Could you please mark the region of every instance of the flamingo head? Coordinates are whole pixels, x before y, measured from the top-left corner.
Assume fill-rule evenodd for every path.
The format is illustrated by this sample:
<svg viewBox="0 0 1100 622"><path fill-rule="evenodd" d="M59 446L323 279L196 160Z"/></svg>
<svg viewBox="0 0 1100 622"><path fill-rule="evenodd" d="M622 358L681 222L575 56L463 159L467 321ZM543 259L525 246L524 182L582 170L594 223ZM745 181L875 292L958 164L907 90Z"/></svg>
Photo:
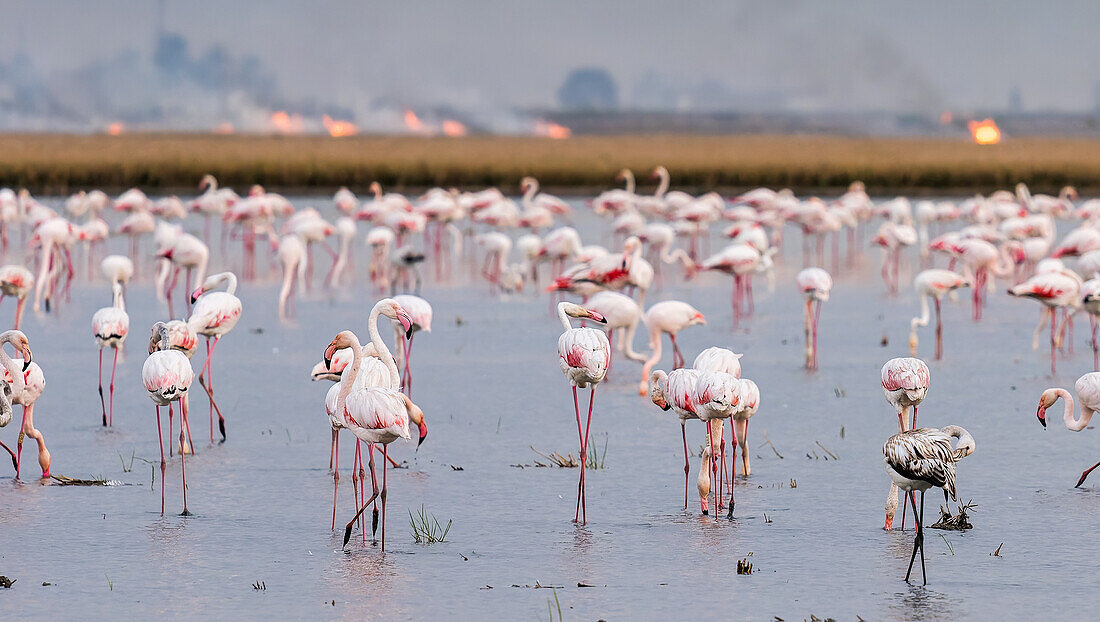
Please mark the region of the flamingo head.
<svg viewBox="0 0 1100 622"><path fill-rule="evenodd" d="M23 359L23 366L22 370L26 371L29 367L33 359L32 353L29 345L29 341L25 334L21 331L15 330L10 332L14 334L10 341L16 351L20 353Z"/></svg>
<svg viewBox="0 0 1100 622"><path fill-rule="evenodd" d="M325 368L332 369L332 359L337 351L346 348L360 347L357 337L352 331L345 330L337 334L326 348L324 352L323 360Z"/></svg>
<svg viewBox="0 0 1100 622"><path fill-rule="evenodd" d="M379 303L381 306L380 311L382 315L392 320L400 323L405 333L406 339L411 338L415 327L410 314L398 303L392 299L385 299Z"/></svg>
<svg viewBox="0 0 1100 622"><path fill-rule="evenodd" d="M412 402L406 397L406 404L410 420L418 426L418 434L417 451L428 435L428 429L422 409Z"/></svg>
<svg viewBox="0 0 1100 622"><path fill-rule="evenodd" d="M1047 425L1045 414L1046 410L1050 407L1057 401L1058 397L1054 389L1048 389L1042 393L1037 410L1037 418L1045 429Z"/></svg>
<svg viewBox="0 0 1100 622"><path fill-rule="evenodd" d="M601 323L606 323L606 318L601 314L595 311L573 303L564 302L559 304L559 308L564 308L565 314L570 317L581 319L589 319Z"/></svg>
<svg viewBox="0 0 1100 622"><path fill-rule="evenodd" d="M649 385L649 395L652 402L666 412L670 407L664 394L663 385L667 380L667 374L661 370L656 370L651 375Z"/></svg>

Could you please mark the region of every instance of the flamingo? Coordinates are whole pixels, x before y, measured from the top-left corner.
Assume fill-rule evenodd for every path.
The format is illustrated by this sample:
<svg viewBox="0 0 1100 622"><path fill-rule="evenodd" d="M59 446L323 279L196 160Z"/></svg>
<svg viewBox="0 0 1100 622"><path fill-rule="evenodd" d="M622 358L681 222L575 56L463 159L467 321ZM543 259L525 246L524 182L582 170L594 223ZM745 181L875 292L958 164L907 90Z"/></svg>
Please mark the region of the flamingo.
<svg viewBox="0 0 1100 622"><path fill-rule="evenodd" d="M17 452L12 455L18 479L21 465L21 450L24 437L29 437L35 440L38 446L38 458L43 478L50 478L51 455L46 446L43 435L33 424L34 405L45 389L45 379L43 371L38 364L34 362L28 339L25 334L17 330L10 330L0 333L0 364L3 368L3 378L12 388L11 403L23 405L23 416L21 428L17 443ZM2 347L6 343L11 343L16 351L22 355L22 359L12 359ZM5 445L7 452L12 453Z"/></svg>
<svg viewBox="0 0 1100 622"><path fill-rule="evenodd" d="M694 369L682 368L666 372L662 370L655 370L649 378L648 391L651 402L666 412L672 410L677 416L681 424L684 455L684 510L688 508L689 462L686 435L686 421L699 418L693 399L694 390L701 371Z"/></svg>
<svg viewBox="0 0 1100 622"><path fill-rule="evenodd" d="M119 281L123 286L127 285L134 275L134 265L132 260L128 257L121 255L107 255L100 263L101 271L108 282Z"/></svg>
<svg viewBox="0 0 1100 622"><path fill-rule="evenodd" d="M190 428L187 416L188 391L194 379L194 373L189 360L185 354L171 347L168 328L164 322L157 322L153 328L161 336L157 350L149 354L143 366L142 375L143 384L155 406L161 455L161 469L162 492L161 515L164 515L165 481L166 463L163 450L163 438L161 434L160 407L170 405L174 401L179 401L181 410L180 445L185 446L185 429ZM185 461L185 451L180 451L183 498L183 516L191 515L187 507L187 491Z"/></svg>
<svg viewBox="0 0 1100 622"><path fill-rule="evenodd" d="M117 366L118 354L129 332L129 317L125 309L121 282L115 280L112 284L113 300L112 306L99 309L93 316L92 321L93 334L99 347L99 394L101 401L103 426L113 426L113 399L115 374ZM111 377L109 388L110 398L110 419L104 401L102 381L102 356L104 346L114 349Z"/></svg>
<svg viewBox="0 0 1100 622"><path fill-rule="evenodd" d="M698 417L707 425L707 445L712 448L710 466L712 476L717 477L719 463L713 458L714 454L713 449L723 437L723 422L732 416L740 401L741 381L730 374L718 371L703 371L698 374L691 396ZM715 507L717 512L723 508L718 496L719 485L715 490ZM734 498L731 487L728 518L732 518L732 509Z"/></svg>
<svg viewBox="0 0 1100 622"><path fill-rule="evenodd" d="M10 264L0 267L0 303L6 295L16 297L16 306L13 329L19 330L27 296L35 286L35 280L32 272L21 265Z"/></svg>
<svg viewBox="0 0 1100 622"><path fill-rule="evenodd" d="M883 446L884 463L887 472L896 486L907 491L913 508L917 525L913 551L905 579L908 583L918 549L920 550L922 565L922 580L926 584L924 552L923 504L925 491L933 486L943 488L945 498L957 499L956 488L956 463L973 453L975 446L974 438L963 428L952 425L940 429L924 428L900 432L890 437ZM914 494L917 490L922 494L919 514ZM957 447L952 447L951 438L958 439Z"/></svg>
<svg viewBox="0 0 1100 622"><path fill-rule="evenodd" d="M482 268L482 275L489 281L491 291L499 285L501 273L506 263L512 247L512 240L506 235L499 232L490 232L479 235L475 240L477 245L485 249L485 257Z"/></svg>
<svg viewBox="0 0 1100 622"><path fill-rule="evenodd" d="M39 261L39 274L36 281L34 308L36 312L40 310L44 298L45 310L49 312L54 293L54 289L60 276L63 253L68 259L67 264L70 280L73 273L69 247L75 236L72 224L60 217L51 217L39 223L32 238L32 245L37 244L41 246L41 253Z"/></svg>
<svg viewBox="0 0 1100 622"><path fill-rule="evenodd" d="M383 291L389 288L390 283L389 270L389 256L397 237L391 228L384 226L378 226L371 229L365 237L366 244L371 247L372 253L369 269L371 282L377 284L378 288Z"/></svg>
<svg viewBox="0 0 1100 622"><path fill-rule="evenodd" d="M165 291L170 315L174 315L172 308L172 293L176 286L180 271L185 269L185 287L195 288L200 286L205 279L209 258L209 249L203 241L193 235L185 233L181 233L172 239L168 245L157 252L155 256L169 260L164 269L173 269L171 281L167 285ZM189 312L190 310L190 298L185 295Z"/></svg>
<svg viewBox="0 0 1100 622"><path fill-rule="evenodd" d="M213 413L217 411L222 442L226 439L224 418L214 399L212 375L212 357L220 338L232 330L239 320L242 312L242 303L235 295L237 284L237 276L231 272L225 272L209 276L202 284L192 292L191 299L195 306L187 322L197 333L205 336L207 354L203 367L197 379L207 393L210 405L210 439L213 443ZM224 284L227 290L211 292L210 290ZM210 337L214 338L213 346L210 343ZM204 373L207 379L204 383Z"/></svg>
<svg viewBox="0 0 1100 622"><path fill-rule="evenodd" d="M367 443L373 491L372 497L364 502L345 529L344 546L348 543L354 525L366 508L378 497L382 501L382 551L385 545L385 517L386 513L388 444L399 438L410 439L408 425L410 420L417 424L419 429L418 448L427 436L427 427L422 410L407 397L394 389L373 387L358 388L354 387L363 358L353 335L346 331L337 335L325 350L324 361L326 366L330 368L332 358L336 351L345 347L354 347L351 368L342 375L334 411L334 424L338 421L341 426L349 428L359 440ZM374 462L374 444L383 444L383 482L381 492L378 488ZM376 321L383 306L392 310L397 304L387 298L376 305L371 317ZM376 323L372 322L373 339L377 334Z"/></svg>
<svg viewBox="0 0 1100 622"><path fill-rule="evenodd" d="M737 354L726 348L710 347L699 353L694 361L692 368L703 371L721 371L732 375L736 378L740 378L742 370L740 360L744 354Z"/></svg>
<svg viewBox="0 0 1100 622"><path fill-rule="evenodd" d="M918 343L916 328L920 326L927 326L930 320L928 300L932 299L934 303L936 319L935 333L936 337L935 360L940 360L942 356L942 333L941 304L943 297L949 293L961 288L970 286L969 281L964 277L950 270L938 269L928 269L919 273L914 280L914 287L921 301L921 315L911 319L909 343L911 356L916 356Z"/></svg>
<svg viewBox="0 0 1100 622"><path fill-rule="evenodd" d="M882 269L882 277L890 294L896 294L898 290L898 276L901 250L917 242L917 234L914 228L908 223L898 223L891 221L885 221L870 242L881 247L885 250Z"/></svg>
<svg viewBox="0 0 1100 622"><path fill-rule="evenodd" d="M610 213L618 213L629 206L632 206L637 197L635 193L635 177L630 169L622 169L616 177L616 181L625 181L625 189L616 189L605 191L593 199L591 203L594 212L599 215Z"/></svg>
<svg viewBox="0 0 1100 622"><path fill-rule="evenodd" d="M401 320L394 320L393 325L395 341L397 365L401 372L401 386L406 394L411 395L412 374L410 365L413 339L418 331L431 332L431 326L433 310L429 302L419 296L409 295L399 295L392 297L408 314L411 319L412 325L411 333ZM406 333L409 338L405 340Z"/></svg>
<svg viewBox="0 0 1100 622"><path fill-rule="evenodd" d="M1051 364L1051 374L1056 376L1056 363L1055 348L1061 345L1057 318L1057 309L1075 309L1079 303L1081 282L1061 272L1048 272L1037 274L1026 281L1010 288L1008 292L1011 296L1032 298L1043 304L1043 312L1033 334L1033 349L1037 349L1039 334L1047 320L1051 321L1050 342ZM1069 316L1061 322L1063 329Z"/></svg>
<svg viewBox="0 0 1100 622"><path fill-rule="evenodd" d="M570 318L586 318L603 324L606 320L597 312L569 302L562 302L557 305L558 315L564 329L558 340L558 350L560 367L572 386L573 398L580 442L580 478L578 487L577 510L574 521L586 525L585 472L588 458L587 445L593 409L595 387L605 378L611 351L609 342L604 332L591 328L573 328L570 324ZM577 390L591 386L587 423L582 426Z"/></svg>
<svg viewBox="0 0 1100 622"><path fill-rule="evenodd" d="M212 219L222 219L228 209L236 204L240 197L230 188L219 188L217 180L213 175L207 174L200 180L199 189L204 190L203 194L193 200L190 206L191 210L203 214L204 218L204 237L209 244L211 238L210 225ZM224 256L225 229L223 227L222 246Z"/></svg>
<svg viewBox="0 0 1100 622"><path fill-rule="evenodd" d="M894 358L884 364L881 371L881 382L885 398L897 412L899 432L904 432L909 429L915 428L916 410L925 397L930 383L930 375L927 365L919 358ZM892 482L886 505L886 516L883 529L887 531L891 530L894 516L898 505L898 486ZM912 408L912 424L907 413Z"/></svg>
<svg viewBox="0 0 1100 622"><path fill-rule="evenodd" d="M351 256L352 244L357 233L356 222L347 216L342 216L335 222L335 231L339 238L339 249L329 277L329 284L334 287L339 284L345 268L350 264L354 268L354 262Z"/></svg>
<svg viewBox="0 0 1100 622"><path fill-rule="evenodd" d="M739 243L730 245L700 263L699 269L705 271L711 270L723 272L734 278L732 298L733 326L738 327L742 316L751 316L754 311L752 288L752 273L768 269L771 264L770 255L762 253L754 247L748 244Z"/></svg>
<svg viewBox="0 0 1100 622"><path fill-rule="evenodd" d="M999 249L987 240L974 238L967 238L959 241L955 246L955 251L964 265L964 276L973 286L973 316L975 321L981 320L982 308L985 304L985 292L994 290L994 277L1006 277L1012 274L1014 263L1007 246L1003 246Z"/></svg>
<svg viewBox="0 0 1100 622"><path fill-rule="evenodd" d="M735 435L734 440L736 445L740 447L742 455L742 472L745 477L751 476L750 462L747 450L747 433L748 421L757 413L760 403L760 395L759 388L755 382L746 378L740 378L740 385L739 394L741 399L739 406L732 414ZM733 447L732 466L736 470L736 447Z"/></svg>
<svg viewBox="0 0 1100 622"><path fill-rule="evenodd" d="M1088 313L1091 327L1091 344L1094 355L1094 371L1100 371L1100 348L1097 341L1098 318L1100 318L1100 278L1092 278L1081 285L1080 293L1082 297L1081 303L1084 310Z"/></svg>
<svg viewBox="0 0 1100 622"><path fill-rule="evenodd" d="M805 313L806 369L817 369L817 327L822 303L828 300L832 285L832 279L828 272L820 268L812 267L801 270L796 277L796 283L806 300Z"/></svg>
<svg viewBox="0 0 1100 622"><path fill-rule="evenodd" d="M341 186L335 193L333 197L333 203L342 215L352 215L358 211L360 203L356 195L345 186Z"/></svg>
<svg viewBox="0 0 1100 622"><path fill-rule="evenodd" d="M637 326L643 315L641 307L631 298L618 292L600 291L593 295L586 301L585 306L604 317L608 340L614 345L614 351L620 352L629 359L644 363L647 357L636 352L633 347L633 341ZM621 330L616 345L613 335L615 330ZM613 362L613 356L609 363L609 372Z"/></svg>
<svg viewBox="0 0 1100 622"><path fill-rule="evenodd" d="M289 321L289 316L287 312L288 300L293 307L293 296L296 289L304 289L304 281L306 269L306 253L305 246L297 234L287 234L280 238L278 249L278 257L283 269L283 279L278 302L278 314L280 321L285 322Z"/></svg>
<svg viewBox="0 0 1100 622"><path fill-rule="evenodd" d="M678 369L684 365L684 358L677 345L676 336L680 330L695 325L707 325L704 315L692 306L682 301L671 300L657 303L650 307L643 316L649 335L649 346L653 352L643 365L642 379L639 384L639 395L647 395L647 381L653 368L660 360L662 353L661 333L668 333L673 347L673 368Z"/></svg>
<svg viewBox="0 0 1100 622"><path fill-rule="evenodd" d="M1075 389L1081 405L1081 411L1079 419L1075 414L1075 403L1073 397L1067 390L1060 388L1048 388L1041 394L1036 415L1043 427L1047 428L1046 410L1054 405L1060 397L1064 400L1063 420L1067 429L1077 432L1084 430L1088 425L1094 413L1100 409L1100 373L1094 371L1083 375L1075 381ZM1084 471L1075 487L1080 487L1092 471L1098 467L1099 463Z"/></svg>
<svg viewBox="0 0 1100 622"><path fill-rule="evenodd" d="M408 326L407 330L412 331L411 318L405 310L392 299L384 299L377 302L372 309L368 322L368 329L371 341L364 347L352 331L342 331L333 341L337 347L332 356L314 367L313 378L327 375L340 383L330 389L326 397L325 404L332 428L332 443L330 451L330 466L333 470L334 486L332 526L334 530L339 476L338 467L339 429L346 427L344 417L338 415L338 402L345 378L350 378L353 390L370 387L398 390L400 385L398 367L378 332L377 321L382 314ZM362 497L363 477L361 462L361 448L357 442L353 468L353 488L356 492L356 502ZM387 453L386 458L396 467L397 463L390 459ZM372 524L377 525L377 510Z"/></svg>

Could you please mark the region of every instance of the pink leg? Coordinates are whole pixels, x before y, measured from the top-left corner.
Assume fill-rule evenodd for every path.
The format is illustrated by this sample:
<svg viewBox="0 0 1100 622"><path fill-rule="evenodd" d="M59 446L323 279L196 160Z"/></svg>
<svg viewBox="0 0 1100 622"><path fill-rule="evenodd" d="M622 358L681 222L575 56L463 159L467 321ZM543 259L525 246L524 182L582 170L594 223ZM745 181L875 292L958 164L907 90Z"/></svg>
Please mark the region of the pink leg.
<svg viewBox="0 0 1100 622"><path fill-rule="evenodd" d="M159 405L155 405L157 419L158 439L160 446L161 460L160 464L162 487L162 494L161 515L163 516L164 512L165 494L165 479L166 463L163 451L163 439L161 425Z"/></svg>
<svg viewBox="0 0 1100 622"><path fill-rule="evenodd" d="M585 434L582 448L581 471L581 480L582 498L581 496L582 522L583 526L587 524L586 513L585 467L587 460L587 447L589 435L594 402L594 397L595 385L592 385L590 396L590 403L588 411L588 416L585 428Z"/></svg>
<svg viewBox="0 0 1100 622"><path fill-rule="evenodd" d="M1094 356L1094 371L1100 371L1100 350L1098 350L1097 333L1098 326L1096 316L1091 315L1089 316L1091 327L1091 333L1092 335L1091 344Z"/></svg>
<svg viewBox="0 0 1100 622"><path fill-rule="evenodd" d="M185 463L185 454L181 452L181 472L183 488L183 509L182 516L188 516L190 513L187 507L187 489ZM184 423L181 427L180 438L181 444L183 443L184 435L183 425L185 427L188 419L186 396L181 399L181 418Z"/></svg>
<svg viewBox="0 0 1100 622"><path fill-rule="evenodd" d="M330 466L333 470L334 487L333 502L332 525L331 529L335 531L335 521L337 505L338 482L340 477L338 466L339 436L337 428L333 428L332 444L333 450L330 460Z"/></svg>
<svg viewBox="0 0 1100 622"><path fill-rule="evenodd" d="M173 456L174 449L173 438L173 407L170 401L168 405L169 409L169 432L168 436L170 440L169 451L169 457ZM183 428L183 423L181 421L181 432Z"/></svg>
<svg viewBox="0 0 1100 622"><path fill-rule="evenodd" d="M580 454L579 460L580 462L581 476L578 484L578 488L576 508L574 523L580 522L580 518L581 500L583 488L583 483L584 463L586 458L584 455L584 432L581 419L577 394L577 388L574 384L572 388L578 431Z"/></svg>
<svg viewBox="0 0 1100 622"><path fill-rule="evenodd" d="M362 463L361 452L361 442L357 438L353 457L352 478L353 492L356 508L361 507L360 486L360 472ZM361 529L362 527L362 521L359 521Z"/></svg>
<svg viewBox="0 0 1100 622"><path fill-rule="evenodd" d="M381 550L385 552L385 536L387 496L388 488L387 489L388 455L388 445L383 444L383 478L382 489L380 494L381 498L382 513L381 522Z"/></svg>
<svg viewBox="0 0 1100 622"><path fill-rule="evenodd" d="M670 333L670 337L673 347L673 365L674 369L681 369L684 365L684 359L678 347L676 340L676 336Z"/></svg>
<svg viewBox="0 0 1100 622"><path fill-rule="evenodd" d="M934 298L936 318L936 340L935 359L939 361L942 357L942 329L941 306L941 300L938 298Z"/></svg>
<svg viewBox="0 0 1100 622"><path fill-rule="evenodd" d="M690 469L688 455L688 450L686 440L686 425L684 421L681 420L684 456L684 474L685 478L684 491L685 496L684 509L686 511L688 507L689 487L689 473Z"/></svg>
<svg viewBox="0 0 1100 622"><path fill-rule="evenodd" d="M117 364L119 348L115 346L114 351L111 378L109 390L110 390L110 414L109 425L113 427L113 397Z"/></svg>

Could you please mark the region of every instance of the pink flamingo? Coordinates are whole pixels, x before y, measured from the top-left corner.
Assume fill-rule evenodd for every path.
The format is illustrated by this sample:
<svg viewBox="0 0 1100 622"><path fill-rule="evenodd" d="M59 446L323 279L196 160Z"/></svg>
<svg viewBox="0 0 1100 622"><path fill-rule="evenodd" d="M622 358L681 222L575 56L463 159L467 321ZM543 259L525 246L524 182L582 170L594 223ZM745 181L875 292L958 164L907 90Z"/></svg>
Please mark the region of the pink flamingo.
<svg viewBox="0 0 1100 622"><path fill-rule="evenodd" d="M1075 383L1075 390L1081 404L1081 413L1079 419L1075 414L1075 408L1073 396L1063 388L1048 388L1041 395L1036 415L1043 427L1047 428L1046 410L1054 405L1060 397L1064 402L1063 420L1067 429L1077 432L1084 430L1088 425L1094 413L1100 409L1100 372L1090 372L1079 377ZM1100 462L1084 471L1075 487L1081 486L1090 473L1100 465Z"/></svg>
<svg viewBox="0 0 1100 622"><path fill-rule="evenodd" d="M1094 278L1084 282L1081 286L1082 305L1085 311L1089 314L1089 318L1091 327L1091 344L1094 355L1094 371L1100 371L1100 348L1097 341L1098 318L1100 318L1100 278Z"/></svg>
<svg viewBox="0 0 1100 622"><path fill-rule="evenodd" d="M701 262L699 269L705 271L717 271L733 276L734 282L732 300L733 326L738 327L742 316L749 317L754 311L752 288L752 274L768 268L771 261L770 257L748 244L739 243L729 245L724 249Z"/></svg>
<svg viewBox="0 0 1100 622"><path fill-rule="evenodd" d="M20 265L9 264L0 268L0 302L7 296L13 296L17 299L13 330L19 330L27 296L36 284L33 274L26 268Z"/></svg>
<svg viewBox="0 0 1100 622"><path fill-rule="evenodd" d="M1051 372L1052 376L1056 374L1056 360L1055 351L1062 343L1057 318L1057 310L1075 308L1079 303L1081 282L1061 272L1047 272L1037 274L1026 281L1010 288L1008 292L1011 296L1032 298L1043 304L1043 312L1033 335L1033 349L1037 349L1039 334L1048 319L1051 323L1050 338ZM1068 313L1060 328L1064 328L1069 317Z"/></svg>
<svg viewBox="0 0 1100 622"><path fill-rule="evenodd" d="M973 316L975 321L980 321L987 291L994 291L995 286L993 277L1009 277L1014 269L1015 263L1010 255L1007 245L1002 245L1000 249L986 240L975 238L968 238L956 242L954 250L963 264L965 277L973 286Z"/></svg>
<svg viewBox="0 0 1100 622"><path fill-rule="evenodd" d="M649 333L649 343L652 353L643 366L642 378L639 384L639 395L647 395L647 384L651 371L660 360L662 353L661 333L668 333L673 347L673 370L684 366L684 358L677 345L676 336L680 330L695 325L706 325L706 320L703 314L687 303L673 300L656 303L647 310L643 317Z"/></svg>
<svg viewBox="0 0 1100 622"><path fill-rule="evenodd" d="M194 372L186 355L179 351L171 348L168 327L162 322L158 322L153 326L160 336L159 349L151 353L143 365L142 376L144 386L154 403L157 417L158 437L160 442L162 494L161 515L164 513L166 463L163 450L163 438L161 434L160 407L169 405L174 401L180 401L181 415L180 445L185 445L184 431L188 426L187 392L194 380ZM187 507L187 491L185 461L185 451L180 451L183 498L183 516L191 515Z"/></svg>
<svg viewBox="0 0 1100 622"><path fill-rule="evenodd" d="M278 302L278 316L281 322L288 322L290 317L287 307L294 308L294 294L296 289L304 289L304 282L307 262L305 245L296 234L287 234L280 238L278 248L278 257L283 269L283 279Z"/></svg>
<svg viewBox="0 0 1100 622"><path fill-rule="evenodd" d="M562 302L557 305L558 315L564 329L558 340L558 350L560 367L572 386L573 398L580 442L580 478L578 487L577 510L574 521L586 525L585 471L588 458L587 447L594 402L595 387L605 378L610 358L610 344L604 332L590 328L573 328L570 324L570 318L584 318L603 323L604 319L599 313L569 302ZM591 386L587 423L582 426L577 389Z"/></svg>
<svg viewBox="0 0 1100 622"><path fill-rule="evenodd" d="M101 401L103 426L113 426L113 403L114 383L119 351L128 334L129 328L129 319L122 294L122 284L116 280L112 283L113 299L113 306L101 308L93 315L92 326L95 339L99 347L99 394ZM110 396L110 419L104 400L102 378L103 365L102 356L104 346L114 349L111 377L109 388Z"/></svg>
<svg viewBox="0 0 1100 622"><path fill-rule="evenodd" d="M927 365L919 358L894 358L884 364L881 371L881 382L885 398L897 412L899 432L904 432L915 427L916 414L917 408L926 396L930 381L930 375ZM898 504L898 485L892 482L886 505L886 516L883 529L888 531L892 529L893 520ZM907 414L912 408L912 424ZM903 506L903 529L905 509Z"/></svg>
<svg viewBox="0 0 1100 622"><path fill-rule="evenodd" d="M806 300L805 312L806 362L806 369L817 369L817 328L822 303L828 300L832 285L832 279L828 272L820 268L810 267L799 272L796 278L796 283Z"/></svg>
<svg viewBox="0 0 1100 622"><path fill-rule="evenodd" d="M22 331L10 330L0 334L0 364L3 368L4 378L12 388L11 403L23 405L23 416L20 434L17 443L17 450L14 456L17 479L20 473L21 461L21 451L25 436L35 440L38 446L38 458L43 478L50 478L51 455L46 446L43 435L33 424L34 404L45 390L45 379L43 371L39 365L33 362L28 339ZM22 359L12 359L1 347L6 343L11 343L17 352L22 353Z"/></svg>
<svg viewBox="0 0 1100 622"><path fill-rule="evenodd" d="M917 243L917 232L910 224L900 224L890 221L883 222L876 234L871 240L871 244L877 245L883 248L886 252L883 259L882 276L890 294L896 294L898 290L900 256L902 249Z"/></svg>
<svg viewBox="0 0 1100 622"><path fill-rule="evenodd" d="M684 510L688 507L689 473L690 469L686 437L686 420L699 419L693 398L695 386L701 372L695 369L681 368L667 373L662 370L655 370L649 378L648 391L651 402L665 411L672 410L677 416L681 424L684 456Z"/></svg>
<svg viewBox="0 0 1100 622"><path fill-rule="evenodd" d="M181 270L186 270L185 279L185 287L198 288L205 279L209 258L209 249L203 241L193 235L182 233L172 239L170 244L157 252L155 256L168 260L165 269L172 270L172 276L165 289L169 311L169 315L173 315L172 296ZM185 291L185 298L188 310L190 313L191 302Z"/></svg>
<svg viewBox="0 0 1100 622"><path fill-rule="evenodd" d="M194 308L187 323L197 332L206 338L206 359L198 377L198 381L206 391L210 406L210 439L213 443L213 413L217 411L222 442L226 439L224 418L213 396L212 365L212 357L220 338L233 329L239 320L242 312L242 303L235 295L237 284L237 277L231 272L224 272L208 277L203 284L192 292L191 297ZM226 291L209 292L222 284L226 284ZM210 344L210 337L214 337L214 343ZM204 383L204 373L207 379Z"/></svg>
<svg viewBox="0 0 1100 622"><path fill-rule="evenodd" d="M921 301L921 315L911 319L909 343L911 356L916 356L918 343L916 328L920 326L928 326L930 319L928 300L932 299L934 303L936 320L935 333L936 337L935 360L940 360L942 356L942 332L941 303L944 296L951 292L961 288L970 286L969 281L964 277L950 270L938 269L928 269L919 273L914 280L914 287Z"/></svg>
<svg viewBox="0 0 1100 622"><path fill-rule="evenodd" d="M593 295L586 301L585 306L604 317L608 340L612 343L614 352L618 352L623 354L628 359L644 363L647 357L633 350L633 341L637 326L643 315L641 307L631 298L618 292L600 291ZM616 330L620 330L617 343L613 337ZM609 363L608 373L613 365L614 353Z"/></svg>
<svg viewBox="0 0 1100 622"><path fill-rule="evenodd" d="M373 491L371 498L365 501L345 529L344 546L348 543L354 525L367 507L377 498L381 499L382 551L385 546L385 525L387 490L387 472L388 444L399 438L410 439L409 420L417 424L419 429L418 447L425 439L428 431L422 410L397 390L372 387L352 389L362 360L361 355L353 358L352 367L341 377L334 416L361 441L368 443L368 452ZM383 480L381 492L378 487L375 473L374 444L383 444ZM338 336L325 350L324 359L327 367L336 350L352 340Z"/></svg>

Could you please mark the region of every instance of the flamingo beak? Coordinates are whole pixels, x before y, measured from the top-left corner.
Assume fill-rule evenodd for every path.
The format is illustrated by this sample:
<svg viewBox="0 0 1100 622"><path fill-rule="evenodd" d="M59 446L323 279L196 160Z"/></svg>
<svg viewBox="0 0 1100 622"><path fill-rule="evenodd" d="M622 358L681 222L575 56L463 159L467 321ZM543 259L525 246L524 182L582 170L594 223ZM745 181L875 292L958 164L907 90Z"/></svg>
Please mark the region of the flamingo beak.
<svg viewBox="0 0 1100 622"><path fill-rule="evenodd" d="M589 311L588 317L593 320L600 323L606 323L606 318L601 314L594 311Z"/></svg>
<svg viewBox="0 0 1100 622"><path fill-rule="evenodd" d="M405 332L405 338L407 339L411 338L413 331L413 326L411 320L407 314L403 313L398 313L398 319L402 326Z"/></svg>
<svg viewBox="0 0 1100 622"><path fill-rule="evenodd" d="M1039 421L1045 429L1047 425L1045 417L1045 412L1046 408L1041 404L1040 404L1037 410L1037 417Z"/></svg>
<svg viewBox="0 0 1100 622"><path fill-rule="evenodd" d="M331 369L331 361L332 357L335 353L336 347L334 343L330 343L326 349L323 358L324 364L326 369Z"/></svg>
<svg viewBox="0 0 1100 622"><path fill-rule="evenodd" d="M29 347L22 350L22 353L24 358L24 362L23 366L22 371L26 372L33 360L31 351Z"/></svg>
<svg viewBox="0 0 1100 622"><path fill-rule="evenodd" d="M419 432L419 437L417 447L418 452L419 447L424 441L427 437L428 431L426 423L422 421L418 426Z"/></svg>
<svg viewBox="0 0 1100 622"><path fill-rule="evenodd" d="M191 295L191 303L194 304L200 296L204 293L201 287L194 290Z"/></svg>

